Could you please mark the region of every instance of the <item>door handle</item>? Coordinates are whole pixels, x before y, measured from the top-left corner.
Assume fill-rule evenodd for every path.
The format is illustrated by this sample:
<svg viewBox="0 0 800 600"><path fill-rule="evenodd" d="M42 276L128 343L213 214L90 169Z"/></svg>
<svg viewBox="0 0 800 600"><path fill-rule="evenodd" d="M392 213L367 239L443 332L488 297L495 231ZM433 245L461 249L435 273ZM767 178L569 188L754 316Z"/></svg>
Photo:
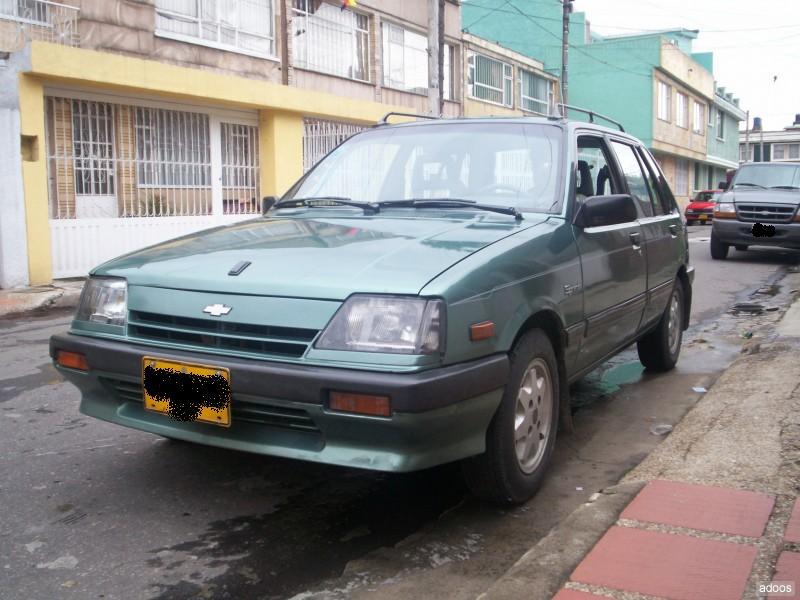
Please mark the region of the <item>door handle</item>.
<svg viewBox="0 0 800 600"><path fill-rule="evenodd" d="M672 237L677 237L678 228L677 224L672 224L670 225L669 226L669 230Z"/></svg>
<svg viewBox="0 0 800 600"><path fill-rule="evenodd" d="M633 232L629 234L629 237L632 245L635 250L639 250L641 247L641 241L640 243L641 234L638 232Z"/></svg>

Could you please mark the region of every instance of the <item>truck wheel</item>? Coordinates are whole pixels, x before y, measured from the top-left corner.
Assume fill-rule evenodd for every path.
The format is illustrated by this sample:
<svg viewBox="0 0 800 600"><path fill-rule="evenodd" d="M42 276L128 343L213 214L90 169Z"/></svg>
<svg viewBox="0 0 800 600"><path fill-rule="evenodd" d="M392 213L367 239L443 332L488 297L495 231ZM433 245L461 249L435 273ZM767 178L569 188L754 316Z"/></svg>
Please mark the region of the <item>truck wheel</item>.
<svg viewBox="0 0 800 600"><path fill-rule="evenodd" d="M712 259L721 260L726 259L728 254L729 249L729 245L721 242L714 234L713 229L712 230L710 241L710 250Z"/></svg>
<svg viewBox="0 0 800 600"><path fill-rule="evenodd" d="M743 252L748 250L748 246L746 245L736 245L735 248L738 252L739 251Z"/></svg>
<svg viewBox="0 0 800 600"><path fill-rule="evenodd" d="M510 374L500 405L489 426L486 437L486 450L484 454L467 459L461 463L467 485L475 496L496 505L509 506L523 503L533 496L541 484L555 444L559 412L559 387L558 364L551 342L543 331L535 329L523 335L510 355Z"/></svg>
<svg viewBox="0 0 800 600"><path fill-rule="evenodd" d="M648 369L654 371L667 371L672 369L677 362L680 353L683 328L683 315L684 295L683 286L680 279L676 279L673 288L668 304L656 328L637 342L637 350L641 363Z"/></svg>

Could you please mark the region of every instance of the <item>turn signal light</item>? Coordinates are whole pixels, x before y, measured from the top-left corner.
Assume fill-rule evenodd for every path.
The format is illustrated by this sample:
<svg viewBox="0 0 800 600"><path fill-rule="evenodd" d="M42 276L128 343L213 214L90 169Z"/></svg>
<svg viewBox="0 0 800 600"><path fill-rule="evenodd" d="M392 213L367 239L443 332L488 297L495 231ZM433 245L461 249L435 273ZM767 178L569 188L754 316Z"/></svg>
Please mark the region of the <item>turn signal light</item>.
<svg viewBox="0 0 800 600"><path fill-rule="evenodd" d="M795 216L793 220L795 222L799 222L800 224L800 211L798 211L798 212Z"/></svg>
<svg viewBox="0 0 800 600"><path fill-rule="evenodd" d="M488 339L493 337L495 333L495 325L492 321L488 321L470 325L470 341L478 341Z"/></svg>
<svg viewBox="0 0 800 600"><path fill-rule="evenodd" d="M329 399L329 406L331 410L335 411L367 415L372 416L391 417L391 411L390 398L387 396L381 396L340 392L331 392Z"/></svg>
<svg viewBox="0 0 800 600"><path fill-rule="evenodd" d="M726 219L735 219L736 217L736 213L734 212L720 212L715 210L713 213L713 218Z"/></svg>
<svg viewBox="0 0 800 600"><path fill-rule="evenodd" d="M56 361L58 365L67 368L75 369L84 371L88 371L89 367L85 355L78 353L60 350L56 353Z"/></svg>

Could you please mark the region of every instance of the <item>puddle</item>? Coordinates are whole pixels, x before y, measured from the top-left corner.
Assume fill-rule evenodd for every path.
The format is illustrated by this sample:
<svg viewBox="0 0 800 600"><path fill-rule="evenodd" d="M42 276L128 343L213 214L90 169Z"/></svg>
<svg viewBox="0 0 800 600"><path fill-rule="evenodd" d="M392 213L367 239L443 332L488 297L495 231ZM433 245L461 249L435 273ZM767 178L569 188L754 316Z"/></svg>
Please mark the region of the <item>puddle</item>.
<svg viewBox="0 0 800 600"><path fill-rule="evenodd" d="M761 315L766 309L763 304L752 302L742 302L733 305L731 308L731 312L735 315Z"/></svg>
<svg viewBox="0 0 800 600"><path fill-rule="evenodd" d="M596 370L574 384L571 389L572 406L574 410L584 407L605 396L609 396L617 392L622 386L639 382L643 378L644 368L640 361L634 360L611 366L608 368ZM623 353L629 355L625 358L630 358L629 351Z"/></svg>
<svg viewBox="0 0 800 600"><path fill-rule="evenodd" d="M774 297L780 292L781 286L774 284L769 284L771 285L764 286L758 289L753 295L766 295Z"/></svg>

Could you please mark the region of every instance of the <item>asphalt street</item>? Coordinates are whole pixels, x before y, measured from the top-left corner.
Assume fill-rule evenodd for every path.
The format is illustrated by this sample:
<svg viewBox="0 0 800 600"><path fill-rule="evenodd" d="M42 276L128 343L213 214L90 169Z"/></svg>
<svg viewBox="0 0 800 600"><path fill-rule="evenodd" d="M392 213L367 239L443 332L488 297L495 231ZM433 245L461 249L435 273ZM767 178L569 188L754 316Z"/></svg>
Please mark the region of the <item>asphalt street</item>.
<svg viewBox="0 0 800 600"><path fill-rule="evenodd" d="M702 394L692 388L709 386L739 352L747 336L748 316L728 312L737 301L759 301L767 308L786 301L789 293L780 283L783 272L800 264L800 253L761 249L743 253L732 250L728 261L711 261L708 252L708 227L694 226L690 236L691 257L696 269L693 317L677 370L660 376L645 373L631 348L573 386L576 431L559 439L554 463L542 492L524 506L506 512L481 505L467 494L455 465L398 476L275 459L175 442L94 420L78 413L79 392L61 379L48 360L48 336L66 328L72 315L62 313L0 322L0 598L66 599L290 598L407 597L475 598L542 536L594 492L615 483L664 438L651 432L657 425L675 425Z"/></svg>

